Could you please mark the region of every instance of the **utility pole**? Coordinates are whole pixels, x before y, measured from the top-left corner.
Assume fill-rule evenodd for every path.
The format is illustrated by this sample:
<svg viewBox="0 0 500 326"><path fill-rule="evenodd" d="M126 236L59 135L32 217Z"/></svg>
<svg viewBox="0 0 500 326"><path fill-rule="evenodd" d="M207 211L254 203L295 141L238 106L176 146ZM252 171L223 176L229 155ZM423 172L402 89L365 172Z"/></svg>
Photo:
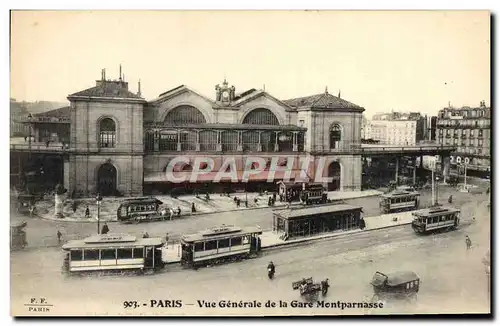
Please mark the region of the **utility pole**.
<svg viewBox="0 0 500 326"><path fill-rule="evenodd" d="M435 206L435 176L434 172L436 163L434 162L432 165L432 170L431 168L432 173L431 177L432 181L432 206Z"/></svg>

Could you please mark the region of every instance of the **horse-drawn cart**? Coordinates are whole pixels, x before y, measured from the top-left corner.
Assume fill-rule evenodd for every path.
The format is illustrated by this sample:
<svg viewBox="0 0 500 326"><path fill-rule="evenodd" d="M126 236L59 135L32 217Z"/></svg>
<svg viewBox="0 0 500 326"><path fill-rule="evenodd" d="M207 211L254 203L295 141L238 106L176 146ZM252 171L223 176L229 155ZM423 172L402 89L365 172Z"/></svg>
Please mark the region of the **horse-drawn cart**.
<svg viewBox="0 0 500 326"><path fill-rule="evenodd" d="M324 297L328 291L328 279L319 283L314 283L313 278L309 277L310 278L304 278L299 281L293 282L292 285L293 290L299 289L301 295L307 300L313 301L317 299L320 291Z"/></svg>

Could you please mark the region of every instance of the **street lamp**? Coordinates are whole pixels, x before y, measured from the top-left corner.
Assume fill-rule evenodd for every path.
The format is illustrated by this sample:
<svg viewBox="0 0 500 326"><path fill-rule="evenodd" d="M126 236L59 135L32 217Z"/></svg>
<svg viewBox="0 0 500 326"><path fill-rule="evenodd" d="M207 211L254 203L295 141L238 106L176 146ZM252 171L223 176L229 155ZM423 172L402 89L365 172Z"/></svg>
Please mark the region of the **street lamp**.
<svg viewBox="0 0 500 326"><path fill-rule="evenodd" d="M100 206L102 199L102 198L99 193L96 195L97 211L97 234L100 234Z"/></svg>

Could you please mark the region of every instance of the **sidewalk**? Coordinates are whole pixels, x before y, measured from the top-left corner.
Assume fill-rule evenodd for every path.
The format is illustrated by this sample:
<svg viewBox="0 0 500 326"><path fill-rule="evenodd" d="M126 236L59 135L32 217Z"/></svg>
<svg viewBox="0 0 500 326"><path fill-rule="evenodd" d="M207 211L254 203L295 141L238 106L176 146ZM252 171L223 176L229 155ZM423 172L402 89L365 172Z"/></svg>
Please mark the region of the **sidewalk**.
<svg viewBox="0 0 500 326"><path fill-rule="evenodd" d="M161 201L168 206L176 209L178 206L181 210L181 218L187 216L207 214L218 212L240 211L264 208L268 208L268 199L269 195L260 195L257 193L232 193L229 197L218 194L212 194L208 201L202 196L198 197L191 195L181 196L177 198L173 198L169 196L153 196ZM97 216L97 206L94 198L74 200L77 204L77 208L74 213L71 206L71 200L66 200L63 210L64 219L54 217L54 200L37 202L36 207L38 216L44 219L65 222L95 223ZM100 222L117 222L116 213L121 201L127 198L107 197L101 202L100 213ZM332 200L345 200L350 199L382 195L382 192L375 190L366 190L364 191L328 192L328 198ZM238 196L242 201L241 206L237 208L233 198ZM277 201L274 207L284 207L287 203ZM85 218L85 210L88 205L90 212L90 218ZM191 214L191 206L194 202L197 212ZM245 207L243 201L248 198L249 208ZM298 202L291 205L293 206L300 205ZM253 201L257 197L257 204Z"/></svg>
<svg viewBox="0 0 500 326"><path fill-rule="evenodd" d="M386 214L378 216L366 217L364 218L366 225L365 230L355 229L357 230L339 231L317 235L315 236L290 240L286 241L279 239L280 234L278 234L272 231L264 231L260 237L262 242L262 250L271 249L283 246L302 243L305 243L317 240L331 238L363 232L409 224L413 221L412 212L401 212L403 213ZM163 258L169 263L176 263L180 261L180 246L179 242L174 244L169 244L168 248L163 247ZM397 217L397 221L393 220Z"/></svg>

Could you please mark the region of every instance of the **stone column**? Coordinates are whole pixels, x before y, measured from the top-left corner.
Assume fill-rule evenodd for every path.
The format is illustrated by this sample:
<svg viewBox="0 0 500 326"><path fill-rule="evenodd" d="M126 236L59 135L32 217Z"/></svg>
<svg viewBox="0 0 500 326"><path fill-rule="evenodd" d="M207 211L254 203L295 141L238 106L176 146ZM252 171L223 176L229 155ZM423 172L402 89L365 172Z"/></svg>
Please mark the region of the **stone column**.
<svg viewBox="0 0 500 326"><path fill-rule="evenodd" d="M181 133L179 128L177 131L177 151L180 151L178 152L182 151L182 148L180 136Z"/></svg>
<svg viewBox="0 0 500 326"><path fill-rule="evenodd" d="M279 151L279 146L278 141L279 133L281 132L275 132L276 135L275 138L274 151L277 152Z"/></svg>
<svg viewBox="0 0 500 326"><path fill-rule="evenodd" d="M298 151L298 132L293 132L293 138L292 136L293 142L293 150L294 152Z"/></svg>
<svg viewBox="0 0 500 326"><path fill-rule="evenodd" d="M238 138L237 151L243 151L242 138L242 136L243 132L241 131L237 131L238 135Z"/></svg>
<svg viewBox="0 0 500 326"><path fill-rule="evenodd" d="M260 130L258 133L258 138L257 151L261 152L262 150L261 137L262 133Z"/></svg>
<svg viewBox="0 0 500 326"><path fill-rule="evenodd" d="M200 145L200 131L198 130L196 130L196 146L195 150L198 151L200 151L201 146Z"/></svg>
<svg viewBox="0 0 500 326"><path fill-rule="evenodd" d="M395 175L395 179L396 185L398 184L398 180L399 166L399 159L400 161L399 157L396 157L396 164Z"/></svg>
<svg viewBox="0 0 500 326"><path fill-rule="evenodd" d="M221 152L222 152L222 133L221 131L217 131L217 138L216 151Z"/></svg>

